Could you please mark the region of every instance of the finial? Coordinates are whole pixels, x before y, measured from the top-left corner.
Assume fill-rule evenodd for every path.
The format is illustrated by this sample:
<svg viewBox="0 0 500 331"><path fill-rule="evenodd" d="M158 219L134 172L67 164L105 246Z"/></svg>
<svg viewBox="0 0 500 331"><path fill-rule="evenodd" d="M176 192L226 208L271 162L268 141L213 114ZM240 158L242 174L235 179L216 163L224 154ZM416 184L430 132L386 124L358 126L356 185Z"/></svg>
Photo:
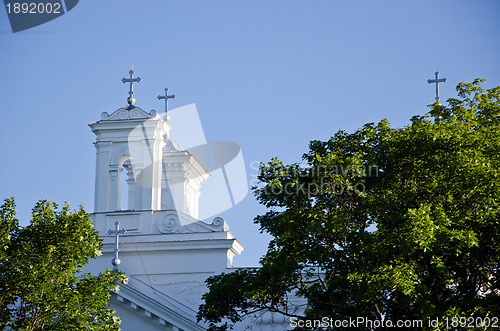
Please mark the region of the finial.
<svg viewBox="0 0 500 331"><path fill-rule="evenodd" d="M125 83L129 82L130 84L129 97L127 100L128 104L132 106L133 106L135 102L135 98L133 97L134 93L133 88L133 83L135 82L139 83L141 82L141 78L140 77L134 78L133 77L135 73L132 68L132 70L129 71L130 78L127 79L125 78L122 79L122 82Z"/></svg>
<svg viewBox="0 0 500 331"><path fill-rule="evenodd" d="M165 113L167 116L168 112L168 99L175 99L175 95L168 95L168 88L166 88L164 89L165 93L164 96L159 95L157 98L160 100L163 99L165 100Z"/></svg>

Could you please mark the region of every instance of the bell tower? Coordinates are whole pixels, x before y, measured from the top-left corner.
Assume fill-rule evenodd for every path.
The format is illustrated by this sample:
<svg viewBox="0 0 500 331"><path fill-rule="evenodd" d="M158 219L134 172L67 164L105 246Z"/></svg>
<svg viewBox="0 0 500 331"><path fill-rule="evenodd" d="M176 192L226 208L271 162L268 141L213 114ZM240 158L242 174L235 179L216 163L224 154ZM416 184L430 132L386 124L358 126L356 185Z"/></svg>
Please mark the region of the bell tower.
<svg viewBox="0 0 500 331"><path fill-rule="evenodd" d="M122 107L110 114L103 112L100 120L89 125L96 138L94 145L96 149L96 166L94 211L91 215L95 227L104 239L104 246L113 244L116 238L111 233L118 226L125 231L120 237L120 269L126 269L127 260L121 256L125 254L126 241L134 242L134 247L128 247L140 253L144 249L150 254L163 250L166 242L183 250L194 234L198 243L207 241L212 246L216 237L222 236L225 249L217 252L224 254L224 265L230 266L234 255L241 252L239 243L233 250L233 243L237 242L228 231L228 225L217 216L210 225L198 220L198 213L201 184L211 175L192 153L181 148L176 142L169 139L170 128L167 105L165 113L160 115L154 110L147 112L135 105L133 84L142 82L139 77L134 78L134 71L130 70L130 78L121 79L123 83L130 83L128 106ZM165 96L159 96L167 103L169 99L173 99L165 88ZM130 271L135 270L136 266L128 265ZM231 246L230 253L224 251Z"/></svg>
<svg viewBox="0 0 500 331"><path fill-rule="evenodd" d="M161 198L162 154L170 127L154 110L148 113L137 107L120 108L111 115L105 112L101 116L101 120L90 125L93 132L96 136L96 165L95 212L113 212L125 210L147 210L152 211L161 209ZM123 189L122 185L125 180L128 185L128 190ZM121 196L124 191L129 195L127 199ZM128 203L122 204L123 199Z"/></svg>
<svg viewBox="0 0 500 331"><path fill-rule="evenodd" d="M162 168L162 158L163 150L170 128L167 122L153 110L148 113L137 107L132 105L128 107L119 109L110 115L105 112L101 115L101 120L90 125L93 132L96 136L96 167L95 200L94 204L97 226L100 231L104 229L98 220L103 213L123 213L124 211L144 213L149 213L161 210Z"/></svg>
<svg viewBox="0 0 500 331"><path fill-rule="evenodd" d="M181 226L198 221L198 206L201 184L210 175L194 155L184 150L173 141L169 140L169 134L171 127L168 123L168 100L176 97L168 95L168 89L165 89L165 96L157 97L166 101L165 113L161 115L154 110L147 112L135 105L133 83L141 83L141 77L134 78L134 71L130 70L130 78L123 78L122 83L130 83L128 106L118 109L110 115L106 112L101 114L101 120L89 125L96 138L96 174L94 212L93 216L95 227L103 234L118 222L131 233L149 234L166 233L164 214L168 213L171 224L171 215L175 215L175 219Z"/></svg>
<svg viewBox="0 0 500 331"><path fill-rule="evenodd" d="M95 204L91 218L103 241L102 255L85 266L84 272L99 273L113 264L115 270L123 272L128 278L128 284L121 284L114 307L125 316L133 316L127 313L130 306L133 310L144 309L148 318L158 317L158 322L173 329L192 330L201 330L196 320L196 312L206 288L204 281L209 276L231 271L233 256L241 254L243 247L229 231L228 226L222 218L216 216L210 224L198 220L198 203L201 185L210 175L194 155L170 139L170 128L167 103L164 114L159 114L154 110L147 112L135 105L133 84L142 81L130 70L130 77L121 81L130 84L128 106L122 107L110 114L102 112L100 120L89 125L96 138L94 144L96 151ZM136 330L137 326L124 323L123 330ZM158 99L173 99L165 88L165 96ZM179 308L174 314L169 312L175 307ZM180 328L184 322L191 326Z"/></svg>

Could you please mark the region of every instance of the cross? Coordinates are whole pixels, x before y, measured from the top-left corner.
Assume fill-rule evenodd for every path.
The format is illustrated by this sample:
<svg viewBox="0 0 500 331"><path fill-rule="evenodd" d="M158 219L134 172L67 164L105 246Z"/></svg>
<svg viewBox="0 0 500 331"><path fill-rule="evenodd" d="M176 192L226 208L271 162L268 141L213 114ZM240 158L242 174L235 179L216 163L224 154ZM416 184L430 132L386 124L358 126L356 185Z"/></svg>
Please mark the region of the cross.
<svg viewBox="0 0 500 331"><path fill-rule="evenodd" d="M429 84L434 83L436 84L436 102L440 103L439 102L439 85L437 85L441 82L446 82L446 78L439 79L439 73L437 70L435 73L435 79L430 79L427 81Z"/></svg>
<svg viewBox="0 0 500 331"><path fill-rule="evenodd" d="M108 230L108 234L111 235L111 234L115 234L115 246L114 253L115 251L115 256L112 261L112 265L114 266L114 270L118 272L118 265L120 265L121 261L118 257L119 247L118 249L119 237L120 234L124 234L128 231L125 229L120 230L119 227L120 224L117 220L115 223L115 230Z"/></svg>
<svg viewBox="0 0 500 331"><path fill-rule="evenodd" d="M165 114L169 113L168 112L168 99L175 99L175 95L168 95L168 88L165 88L165 95L163 96L160 95L157 97L159 100L164 99L165 101Z"/></svg>
<svg viewBox="0 0 500 331"><path fill-rule="evenodd" d="M133 105L135 103L135 99L133 97L134 92L133 91L133 83L135 82L140 83L141 81L141 77L133 78L135 72L132 70L129 71L130 77L129 79L123 78L122 77L122 82L125 83L129 82L130 84L129 97L127 100L127 102L131 105Z"/></svg>

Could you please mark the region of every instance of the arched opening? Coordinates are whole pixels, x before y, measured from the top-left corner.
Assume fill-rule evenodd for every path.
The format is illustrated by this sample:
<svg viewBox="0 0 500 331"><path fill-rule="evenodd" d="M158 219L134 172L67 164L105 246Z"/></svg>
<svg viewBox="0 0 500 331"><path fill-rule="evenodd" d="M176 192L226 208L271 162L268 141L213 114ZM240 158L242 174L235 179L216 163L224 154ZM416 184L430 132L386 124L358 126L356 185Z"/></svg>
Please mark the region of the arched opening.
<svg viewBox="0 0 500 331"><path fill-rule="evenodd" d="M119 169L120 175L120 195L119 199L120 203L120 210L134 210L134 199L135 185L135 181L133 173L133 168L129 158L122 165Z"/></svg>

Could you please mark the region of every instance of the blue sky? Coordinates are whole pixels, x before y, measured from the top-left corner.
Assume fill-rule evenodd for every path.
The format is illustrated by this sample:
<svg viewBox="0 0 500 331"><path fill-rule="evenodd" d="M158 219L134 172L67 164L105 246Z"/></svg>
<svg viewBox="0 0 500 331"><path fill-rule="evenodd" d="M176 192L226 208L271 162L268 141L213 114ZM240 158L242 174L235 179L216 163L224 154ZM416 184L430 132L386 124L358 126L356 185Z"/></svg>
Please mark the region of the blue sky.
<svg viewBox="0 0 500 331"><path fill-rule="evenodd" d="M395 127L407 125L411 116L426 113L428 104L434 102L434 87L426 83L437 69L448 81L440 86L442 100L456 96L454 87L460 82L485 77L487 88L500 85L500 1L347 1L307 0L242 1L228 0L200 1L177 1L83 0L70 12L46 24L15 34L11 32L5 9L0 9L1 108L3 125L0 131L0 197L16 196L19 217L26 224L35 201L44 198L60 202L69 201L73 208L84 201L89 211L93 210L95 161L94 136L86 124L99 120L103 111L110 113L126 104L128 86L122 83L132 65L143 81L135 87L136 106L162 111L164 106L156 97L167 86L176 97L170 108L196 103L207 140L233 140L241 146L250 180L256 173L250 163L278 157L286 163L299 162L311 139L327 140L339 129L352 131L367 123L387 118ZM267 236L259 234L252 218L265 211L249 193L241 203L220 215L229 223L230 230L247 249L242 256L234 259L237 266L255 265L266 249Z"/></svg>

